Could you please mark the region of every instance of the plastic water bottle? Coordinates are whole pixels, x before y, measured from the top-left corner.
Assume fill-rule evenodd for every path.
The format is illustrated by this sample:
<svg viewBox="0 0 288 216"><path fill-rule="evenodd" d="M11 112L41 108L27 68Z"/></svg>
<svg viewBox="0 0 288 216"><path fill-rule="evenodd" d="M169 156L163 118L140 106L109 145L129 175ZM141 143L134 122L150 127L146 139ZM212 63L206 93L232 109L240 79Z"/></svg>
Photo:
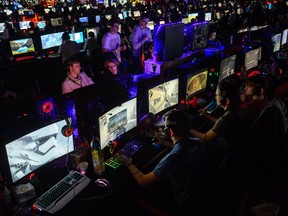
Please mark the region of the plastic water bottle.
<svg viewBox="0 0 288 216"><path fill-rule="evenodd" d="M102 175L105 171L105 164L103 151L101 149L100 143L99 139L94 136L93 135L90 145L91 149L91 153L93 165L94 173L98 175Z"/></svg>

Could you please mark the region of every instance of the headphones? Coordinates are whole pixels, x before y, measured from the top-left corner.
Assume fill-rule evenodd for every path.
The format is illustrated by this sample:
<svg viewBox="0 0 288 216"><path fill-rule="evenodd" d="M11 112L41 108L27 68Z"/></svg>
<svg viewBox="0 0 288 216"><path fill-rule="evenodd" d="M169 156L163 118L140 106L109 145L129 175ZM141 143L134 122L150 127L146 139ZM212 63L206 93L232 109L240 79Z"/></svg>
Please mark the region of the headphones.
<svg viewBox="0 0 288 216"><path fill-rule="evenodd" d="M62 127L61 132L63 136L68 137L72 135L74 130L72 126L71 127L71 123L67 117L65 117L66 125Z"/></svg>

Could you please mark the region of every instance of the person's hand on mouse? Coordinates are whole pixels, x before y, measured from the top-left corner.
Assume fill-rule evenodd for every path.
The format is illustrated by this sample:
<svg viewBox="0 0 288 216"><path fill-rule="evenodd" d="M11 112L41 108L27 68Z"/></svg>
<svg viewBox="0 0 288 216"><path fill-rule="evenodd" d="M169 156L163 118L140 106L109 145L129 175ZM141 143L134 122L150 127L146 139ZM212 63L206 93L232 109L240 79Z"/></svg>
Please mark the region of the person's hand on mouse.
<svg viewBox="0 0 288 216"><path fill-rule="evenodd" d="M198 112L204 116L205 116L209 115L205 109L199 109Z"/></svg>
<svg viewBox="0 0 288 216"><path fill-rule="evenodd" d="M116 161L120 163L122 163L120 164L126 167L128 167L131 163L132 165L132 159L123 154L122 154L118 156L117 155Z"/></svg>

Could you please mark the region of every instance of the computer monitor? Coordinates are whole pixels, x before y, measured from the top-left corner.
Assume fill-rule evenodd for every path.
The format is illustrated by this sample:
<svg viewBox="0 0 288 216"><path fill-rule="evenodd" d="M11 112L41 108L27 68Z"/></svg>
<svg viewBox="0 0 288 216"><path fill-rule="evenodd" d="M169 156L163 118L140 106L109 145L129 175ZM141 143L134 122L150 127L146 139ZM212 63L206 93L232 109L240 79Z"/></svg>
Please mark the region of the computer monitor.
<svg viewBox="0 0 288 216"><path fill-rule="evenodd" d="M5 28L5 23L0 23L0 33L3 33Z"/></svg>
<svg viewBox="0 0 288 216"><path fill-rule="evenodd" d="M97 38L97 34L99 31L99 27L89 27L91 28L86 28L86 38L89 38L88 33L90 32L94 32L95 36L95 38Z"/></svg>
<svg viewBox="0 0 288 216"><path fill-rule="evenodd" d="M7 162L8 174L9 172L12 183L16 182L23 178L37 169L75 150L74 145L73 138L64 136L61 131L62 129L67 123L65 119L63 119L48 124L42 127L38 127L35 129L23 135L12 141L5 144L5 158L3 161Z"/></svg>
<svg viewBox="0 0 288 216"><path fill-rule="evenodd" d="M236 54L232 55L222 60L220 64L219 77L218 82L219 82L225 78L233 74L234 74L236 58Z"/></svg>
<svg viewBox="0 0 288 216"><path fill-rule="evenodd" d="M62 18L51 18L51 25L54 27L58 26L62 26Z"/></svg>
<svg viewBox="0 0 288 216"><path fill-rule="evenodd" d="M282 39L281 46L285 45L288 41L287 38L288 40L288 29L284 29L286 30L283 30L282 35Z"/></svg>
<svg viewBox="0 0 288 216"><path fill-rule="evenodd" d="M149 113L158 114L169 109L178 105L179 99L179 78L175 78L175 79L170 80L148 89L148 109Z"/></svg>
<svg viewBox="0 0 288 216"><path fill-rule="evenodd" d="M110 20L112 16L111 14L106 14L105 17L106 19Z"/></svg>
<svg viewBox="0 0 288 216"><path fill-rule="evenodd" d="M96 23L100 23L101 19L101 15L96 15L95 18Z"/></svg>
<svg viewBox="0 0 288 216"><path fill-rule="evenodd" d="M88 17L86 16L82 17L79 17L79 22L83 24L88 24Z"/></svg>
<svg viewBox="0 0 288 216"><path fill-rule="evenodd" d="M59 47L61 45L62 41L62 34L65 32L58 32L49 34L42 35L40 36L41 40L42 49L45 50L51 49L52 48Z"/></svg>
<svg viewBox="0 0 288 216"><path fill-rule="evenodd" d="M160 20L159 23L160 25L164 25L165 24L165 20Z"/></svg>
<svg viewBox="0 0 288 216"><path fill-rule="evenodd" d="M135 10L137 11L133 11L133 17L135 18L139 18L140 16L141 15L139 10Z"/></svg>
<svg viewBox="0 0 288 216"><path fill-rule="evenodd" d="M190 23L192 19L196 19L196 18L198 15L198 13L191 13L189 14L188 15L188 23Z"/></svg>
<svg viewBox="0 0 288 216"><path fill-rule="evenodd" d="M99 134L101 149L103 149L108 145L109 141L113 141L125 133L134 128L137 126L137 98L135 97L133 98L128 100L118 106L115 107L99 117Z"/></svg>
<svg viewBox="0 0 288 216"><path fill-rule="evenodd" d="M44 21L37 21L36 24L37 25L39 29L44 29L46 25L46 22Z"/></svg>
<svg viewBox="0 0 288 216"><path fill-rule="evenodd" d="M24 55L35 52L35 49L34 44L32 38L23 38L25 39L21 39L11 40L9 41L12 53L13 56Z"/></svg>
<svg viewBox="0 0 288 216"><path fill-rule="evenodd" d="M177 24L173 24L159 25L155 26L154 35L154 50L157 52L159 59L166 61L167 60L171 60L182 55L183 51L184 41L184 25L186 24L178 23L180 24L175 23Z"/></svg>
<svg viewBox="0 0 288 216"><path fill-rule="evenodd" d="M201 23L193 24L193 35L194 35L193 39L193 43L192 48L193 50L197 50L202 49L207 47L207 44L209 32L209 23L207 22L203 22Z"/></svg>
<svg viewBox="0 0 288 216"><path fill-rule="evenodd" d="M185 24L190 23L188 21L188 17L184 17L186 18L182 18L182 23Z"/></svg>
<svg viewBox="0 0 288 216"><path fill-rule="evenodd" d="M19 26L20 30L26 30L30 27L29 26L30 21L19 21Z"/></svg>
<svg viewBox="0 0 288 216"><path fill-rule="evenodd" d="M131 10L126 10L124 11L123 12L123 17L125 20L128 16L131 17L132 17L132 13Z"/></svg>
<svg viewBox="0 0 288 216"><path fill-rule="evenodd" d="M147 27L149 27L152 32L154 29L154 21L150 21L147 23Z"/></svg>
<svg viewBox="0 0 288 216"><path fill-rule="evenodd" d="M212 19L212 12L205 12L205 21L211 21Z"/></svg>
<svg viewBox="0 0 288 216"><path fill-rule="evenodd" d="M258 66L260 51L262 49L257 48L252 50L251 50L245 53L245 64L246 70L248 70L252 68L254 68Z"/></svg>
<svg viewBox="0 0 288 216"><path fill-rule="evenodd" d="M80 32L71 33L69 34L70 36L70 40L72 41L76 41L78 43L84 43L84 36L82 31Z"/></svg>
<svg viewBox="0 0 288 216"><path fill-rule="evenodd" d="M48 8L44 8L45 15L46 13L47 15L50 11L50 9Z"/></svg>
<svg viewBox="0 0 288 216"><path fill-rule="evenodd" d="M186 100L188 100L200 93L206 90L207 86L208 74L208 69L206 68L194 73L194 72L186 76Z"/></svg>
<svg viewBox="0 0 288 216"><path fill-rule="evenodd" d="M279 34L276 34L272 36L273 48L273 53L276 52L278 52L280 50L281 46L281 39L282 33L277 33Z"/></svg>

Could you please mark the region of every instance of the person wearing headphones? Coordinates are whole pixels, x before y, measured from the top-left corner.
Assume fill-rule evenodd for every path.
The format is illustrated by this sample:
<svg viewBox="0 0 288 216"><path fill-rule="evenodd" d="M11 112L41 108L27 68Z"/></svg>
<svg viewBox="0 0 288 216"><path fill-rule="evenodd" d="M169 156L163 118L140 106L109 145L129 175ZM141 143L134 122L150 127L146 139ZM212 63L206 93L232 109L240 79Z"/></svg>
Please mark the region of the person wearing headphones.
<svg viewBox="0 0 288 216"><path fill-rule="evenodd" d="M73 92L76 89L86 86L94 84L93 80L83 72L81 72L81 66L79 60L76 56L71 56L71 57L67 59L66 63L68 71L67 77L66 77L62 83L62 94Z"/></svg>
<svg viewBox="0 0 288 216"><path fill-rule="evenodd" d="M251 74L247 77L246 81L246 85L244 89L245 91L245 100L242 104L241 107L246 110L247 113L249 117L252 122L255 121L262 111L264 107L268 105L269 101L269 100L265 93L265 90L267 86L267 81L260 73L260 72L256 73L251 72Z"/></svg>
<svg viewBox="0 0 288 216"><path fill-rule="evenodd" d="M165 206L165 209L172 207L172 211L176 211L178 215L184 215L180 209L183 211L189 209L189 214L194 211L190 201L195 194L194 191L200 179L207 171L209 166L207 153L205 144L198 139L189 137L189 117L183 111L177 110L173 110L165 114L165 126L164 133L172 140L171 144L172 150L163 158L160 161L152 171L146 174L142 172L133 164L132 159L124 155L118 156L117 160L130 171L134 178L141 187L145 188L145 192L144 199L158 207ZM157 197L148 193L148 191L152 188L154 194L157 189ZM164 183L160 185L156 183L159 182ZM165 185L162 192L161 188Z"/></svg>

